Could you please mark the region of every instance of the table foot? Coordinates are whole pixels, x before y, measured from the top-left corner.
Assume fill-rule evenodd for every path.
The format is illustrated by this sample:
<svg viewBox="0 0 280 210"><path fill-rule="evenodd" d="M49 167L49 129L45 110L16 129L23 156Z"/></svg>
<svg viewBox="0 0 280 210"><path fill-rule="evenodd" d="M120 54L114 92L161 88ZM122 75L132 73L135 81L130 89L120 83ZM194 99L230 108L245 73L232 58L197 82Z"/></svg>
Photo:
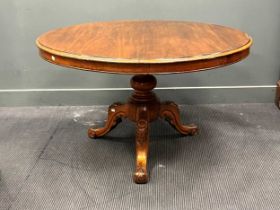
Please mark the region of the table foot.
<svg viewBox="0 0 280 210"><path fill-rule="evenodd" d="M180 114L179 110L178 105L173 102L169 101L163 103L161 103L160 110L160 117L167 120L170 124L173 127L180 133L183 135L194 135L198 133L198 128L196 125L192 124L187 125L183 125L180 120Z"/></svg>
<svg viewBox="0 0 280 210"><path fill-rule="evenodd" d="M134 182L138 184L143 184L148 182L147 161L148 157L149 139L149 130L148 132L149 126L148 112L146 108L147 107L140 107L138 110L137 116L136 131L136 137L135 141L136 149L136 170L133 177Z"/></svg>
<svg viewBox="0 0 280 210"><path fill-rule="evenodd" d="M106 134L116 127L121 121L122 116L123 117L127 117L128 113L128 108L127 104L115 103L108 108L108 117L105 126L101 128L89 128L88 131L88 136L91 138L96 138L104 136Z"/></svg>

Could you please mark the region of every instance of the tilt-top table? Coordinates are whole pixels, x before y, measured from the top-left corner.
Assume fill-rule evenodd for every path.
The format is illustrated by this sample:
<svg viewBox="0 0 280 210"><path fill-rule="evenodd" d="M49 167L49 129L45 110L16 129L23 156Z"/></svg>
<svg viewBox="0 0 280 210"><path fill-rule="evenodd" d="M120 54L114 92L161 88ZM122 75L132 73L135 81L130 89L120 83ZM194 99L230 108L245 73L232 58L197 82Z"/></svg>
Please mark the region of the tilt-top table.
<svg viewBox="0 0 280 210"><path fill-rule="evenodd" d="M134 91L126 104L115 103L108 108L108 118L103 128L89 128L88 133L89 137L94 138L103 136L115 127L123 118L127 118L136 123L136 170L133 178L136 183L146 183L148 180L147 163L149 143L149 123L159 118L165 119L179 132L184 135L195 135L199 129L194 125L182 125L180 121L180 115L178 107L173 101L161 102L152 91L156 86L156 79L153 74L185 73L211 69L231 64L239 61L248 56L252 40L247 34L235 29L217 25L182 21L111 21L82 24L63 28L51 31L40 36L36 41L41 57L49 62L63 66L84 70L120 74L133 74L131 85Z"/></svg>

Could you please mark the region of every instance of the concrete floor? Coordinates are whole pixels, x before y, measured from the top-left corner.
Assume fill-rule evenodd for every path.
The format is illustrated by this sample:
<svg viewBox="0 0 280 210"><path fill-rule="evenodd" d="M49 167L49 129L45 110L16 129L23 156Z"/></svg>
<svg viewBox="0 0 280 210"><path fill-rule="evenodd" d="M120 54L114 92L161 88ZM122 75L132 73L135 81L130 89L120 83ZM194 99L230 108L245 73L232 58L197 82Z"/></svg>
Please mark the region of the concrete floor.
<svg viewBox="0 0 280 210"><path fill-rule="evenodd" d="M152 123L150 137L150 156L149 160L150 182L145 185L137 185L132 182L132 176L134 168L134 125L125 120L116 128L104 138L93 140L87 138L86 132L89 125L99 126L104 123L107 108L103 106L83 107L36 107L0 108L0 209L56 209L111 209L221 209L280 209L280 111L272 104L230 104L226 105L203 105L181 106L182 121L186 123L195 122L200 128L200 135L184 137L180 135L164 121L159 121Z"/></svg>

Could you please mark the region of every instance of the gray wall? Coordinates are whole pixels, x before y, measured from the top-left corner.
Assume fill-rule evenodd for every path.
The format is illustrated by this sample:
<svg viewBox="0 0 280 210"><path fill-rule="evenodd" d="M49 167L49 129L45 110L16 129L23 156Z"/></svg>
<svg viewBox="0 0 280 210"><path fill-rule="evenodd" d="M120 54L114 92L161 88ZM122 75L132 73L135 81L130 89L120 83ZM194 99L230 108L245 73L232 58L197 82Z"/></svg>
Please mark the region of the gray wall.
<svg viewBox="0 0 280 210"><path fill-rule="evenodd" d="M220 103L243 102L272 102L274 95L274 86L280 75L280 0L255 1L247 0L197 0L193 1L181 0L104 0L100 1L88 0L75 1L71 0L48 1L44 0L0 0L0 26L1 30L0 37L0 106L29 105L50 105L79 104L83 105L96 104L110 104L115 100L124 101L130 90L118 90L106 91L99 88L128 88L130 76L95 73L68 69L50 64L41 60L37 54L37 50L34 41L38 35L51 29L64 26L86 22L119 19L158 19L189 20L214 23L235 27L247 32L254 38L254 44L249 58L237 64L212 71L188 74L158 76L158 87L208 87L203 89L185 89L177 91L171 90L157 90L158 94L164 99L171 99L181 103ZM230 88L212 89L217 86L235 86ZM237 86L257 86L253 88L243 88ZM85 88L94 90L80 90ZM63 91L54 89L68 89Z"/></svg>

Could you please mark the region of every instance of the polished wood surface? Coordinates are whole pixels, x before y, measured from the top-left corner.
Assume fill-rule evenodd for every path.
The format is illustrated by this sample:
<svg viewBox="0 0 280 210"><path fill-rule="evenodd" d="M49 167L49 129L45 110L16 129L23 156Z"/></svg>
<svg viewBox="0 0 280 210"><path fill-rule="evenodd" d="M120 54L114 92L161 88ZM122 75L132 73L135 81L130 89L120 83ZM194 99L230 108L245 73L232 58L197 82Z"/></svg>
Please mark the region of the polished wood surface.
<svg viewBox="0 0 280 210"><path fill-rule="evenodd" d="M213 68L230 64L241 60L249 54L249 49L252 43L252 39L246 34L236 29L217 25L182 21L112 21L110 22L102 22L82 24L54 30L44 34L37 39L36 43L40 50L41 56L48 61L59 65L86 70L99 71L113 73L147 74L168 73L176 73L196 71Z"/></svg>
<svg viewBox="0 0 280 210"><path fill-rule="evenodd" d="M84 70L124 74L134 74L131 80L131 87L135 90L126 103L115 103L109 107L107 120L105 126L101 128L89 128L88 137L95 138L104 136L119 124L123 118L127 118L135 123L136 127L135 143L136 151L136 168L133 178L135 182L140 184L148 182L149 176L147 168L149 148L149 123L160 118L167 120L181 135L194 135L199 131L195 124L183 125L180 120L180 114L178 106L173 102L161 102L152 90L156 87L156 78L151 74L172 73L179 73L199 71L227 65L237 62L248 56L252 40L247 34L235 29L216 25L179 21L113 21L111 22L89 23L54 30L39 37L36 41L41 57L52 63Z"/></svg>

